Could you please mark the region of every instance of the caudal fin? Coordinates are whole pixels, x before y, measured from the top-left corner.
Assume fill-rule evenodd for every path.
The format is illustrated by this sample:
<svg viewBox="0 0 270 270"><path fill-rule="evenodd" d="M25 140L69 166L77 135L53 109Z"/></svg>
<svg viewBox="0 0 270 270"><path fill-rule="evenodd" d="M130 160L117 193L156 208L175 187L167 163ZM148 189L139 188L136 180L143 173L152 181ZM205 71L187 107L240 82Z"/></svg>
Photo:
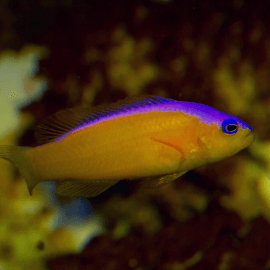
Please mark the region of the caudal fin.
<svg viewBox="0 0 270 270"><path fill-rule="evenodd" d="M33 189L40 181L34 177L34 172L33 174L32 166L29 160L29 156L26 152L31 148L27 147L13 146L4 145L0 145L0 158L6 159L7 160L14 164L18 169L23 178L25 179L30 195L32 195L32 191Z"/></svg>

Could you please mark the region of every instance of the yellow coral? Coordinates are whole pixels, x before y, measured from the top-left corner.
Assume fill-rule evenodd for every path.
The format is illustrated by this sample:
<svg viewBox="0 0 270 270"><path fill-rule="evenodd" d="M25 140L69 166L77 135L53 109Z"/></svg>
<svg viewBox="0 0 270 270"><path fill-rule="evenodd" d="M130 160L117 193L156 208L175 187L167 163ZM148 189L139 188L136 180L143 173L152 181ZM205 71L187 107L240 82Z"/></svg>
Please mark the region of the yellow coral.
<svg viewBox="0 0 270 270"><path fill-rule="evenodd" d="M59 228L55 227L55 222L59 217L60 204L57 204L52 207L46 198L38 191L34 192L33 196L29 196L25 182L22 178L14 179L14 168L5 161L1 159L0 164L0 187L1 191L0 202L0 269L20 270L27 269L45 269L44 261L49 257L70 253L75 253L81 250L87 242L92 237L100 231L101 225L98 219L89 219L79 225L75 225L71 223L62 224L63 227ZM23 50L20 55L12 52L2 54L0 61L0 69L5 70L5 64L10 70L10 64L13 68L13 72L9 72L9 76L0 88L1 102L5 103L6 108L5 117L1 117L0 128L0 134L2 138L0 144L5 144L14 145L23 132L33 122L33 118L29 113L19 114L19 107L28 103L44 84L40 81L32 79L31 71L35 66L32 61L38 61L38 48L30 48ZM12 102L18 98L17 102Z"/></svg>

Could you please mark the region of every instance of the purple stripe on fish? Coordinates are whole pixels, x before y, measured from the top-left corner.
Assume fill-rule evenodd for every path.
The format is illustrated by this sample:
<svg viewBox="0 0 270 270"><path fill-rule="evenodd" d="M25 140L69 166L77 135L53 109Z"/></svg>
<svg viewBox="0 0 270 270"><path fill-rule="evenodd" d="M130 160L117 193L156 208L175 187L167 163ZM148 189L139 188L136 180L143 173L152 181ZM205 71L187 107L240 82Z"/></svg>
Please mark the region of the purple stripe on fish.
<svg viewBox="0 0 270 270"><path fill-rule="evenodd" d="M191 116L197 117L200 121L205 123L209 125L214 124L218 125L219 129L220 129L223 121L228 118L235 119L242 129L248 129L253 130L250 126L236 117L223 113L211 107L202 104L187 102L182 102L170 99L159 97L144 97L146 98L137 99L118 105L116 103L115 107L95 112L88 117L84 117L83 124L74 129L62 136L58 138L55 142L62 140L65 137L70 134L97 124L122 117L131 116L137 114L141 114L153 112L182 112Z"/></svg>

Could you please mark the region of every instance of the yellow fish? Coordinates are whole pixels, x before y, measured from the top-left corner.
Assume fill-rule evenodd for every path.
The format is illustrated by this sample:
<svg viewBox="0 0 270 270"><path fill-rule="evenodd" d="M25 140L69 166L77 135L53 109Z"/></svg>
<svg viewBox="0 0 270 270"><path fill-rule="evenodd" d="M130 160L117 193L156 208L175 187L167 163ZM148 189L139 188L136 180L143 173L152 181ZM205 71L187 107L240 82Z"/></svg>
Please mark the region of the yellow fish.
<svg viewBox="0 0 270 270"><path fill-rule="evenodd" d="M61 195L68 196L95 197L122 179L140 179L145 187L157 187L167 184L190 170L210 162L215 162L231 156L251 144L255 138L251 127L236 117L223 113L205 105L187 102L181 102L166 98L151 96L144 97L129 98L107 106L92 108L69 109L58 112L46 119L42 125L38 126L36 137L40 145L36 147L0 146L0 157L10 161L15 164L26 181L30 194L37 184L46 181L58 181L58 186L56 192Z"/></svg>

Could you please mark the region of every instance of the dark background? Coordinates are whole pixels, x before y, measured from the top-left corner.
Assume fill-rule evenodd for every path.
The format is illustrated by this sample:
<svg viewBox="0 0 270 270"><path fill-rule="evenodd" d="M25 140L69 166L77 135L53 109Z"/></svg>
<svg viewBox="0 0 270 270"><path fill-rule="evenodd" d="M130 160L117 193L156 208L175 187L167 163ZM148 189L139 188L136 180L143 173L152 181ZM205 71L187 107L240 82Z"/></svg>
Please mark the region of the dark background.
<svg viewBox="0 0 270 270"><path fill-rule="evenodd" d="M253 127L257 135L258 147L263 155L248 149L227 160L190 172L168 187L148 193L142 193L125 180L98 197L89 199L98 213L105 218L106 234L94 239L81 254L54 259L48 262L49 269L193 269L268 269L270 256L269 198L262 196L259 173L252 173L251 164L258 164L267 168L269 157L266 146L270 135L269 127L270 105L269 77L270 49L269 1L194 1L119 1L64 1L0 1L0 50L11 49L19 51L28 44L44 45L50 52L40 63L39 75L48 79L48 89L41 100L33 103L22 110L35 116L36 122L63 108L78 106L91 106L113 102L128 96L143 94L153 94L180 100L202 103L238 117ZM35 146L34 125L20 138L20 145Z"/></svg>

